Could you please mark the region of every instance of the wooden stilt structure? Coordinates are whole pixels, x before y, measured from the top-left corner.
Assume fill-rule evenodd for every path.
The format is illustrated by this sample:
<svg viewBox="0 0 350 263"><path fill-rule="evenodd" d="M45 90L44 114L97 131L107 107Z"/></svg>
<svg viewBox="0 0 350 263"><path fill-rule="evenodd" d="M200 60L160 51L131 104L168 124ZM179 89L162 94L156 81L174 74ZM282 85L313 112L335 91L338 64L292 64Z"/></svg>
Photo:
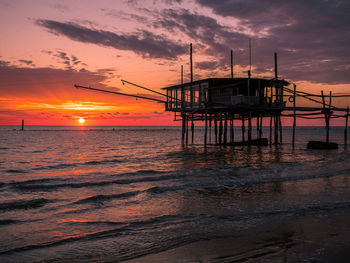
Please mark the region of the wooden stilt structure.
<svg viewBox="0 0 350 263"><path fill-rule="evenodd" d="M347 145L347 132L349 113L349 106L345 109L332 106L332 94L325 96L322 90L321 95L308 93L303 91L297 91L295 83L293 91L287 86L291 84L284 80L278 79L277 58L277 53L274 54L274 78L269 79L263 78L253 78L251 74L251 44L249 39L249 65L248 76L244 78L233 77L233 53L231 49L231 78L210 78L194 81L193 76L192 43L190 46L190 80L187 84L183 82L183 66L181 66L181 84L164 88L165 94L127 81L121 81L157 94L158 98L102 89L74 85L75 87L90 90L148 100L165 104L165 110L174 112L175 120L182 120L181 143L188 146L189 126L191 121L191 142L194 143L194 121L205 122L204 145L208 145L208 125L209 127L209 142L212 143L211 132L212 121L214 120L215 144L229 144L234 145L234 119L241 119L242 125L242 145L249 145L254 141L264 140L267 145L267 140L262 137L262 126L264 117L270 117L269 143L277 145L282 143L283 134L282 117L293 117L293 126L292 145L295 146L296 117L310 119L325 118L326 140L325 145L315 147L330 149L329 137L330 123L330 118L345 118L344 139L344 144ZM296 107L296 96L323 105L315 107ZM252 118L256 118L256 132L257 140L252 140ZM292 94L289 100L293 105L288 107L284 98L284 92ZM248 129L248 141L246 144L245 131L245 119L247 119ZM350 97L350 94L335 94L333 97L339 98ZM230 143L228 141L228 124L230 128ZM327 105L325 97L330 98ZM24 121L22 121L22 130L24 130ZM335 112L346 112L346 114L340 114ZM159 95L166 97L160 100ZM274 134L271 133L274 127ZM318 99L322 98L322 102Z"/></svg>

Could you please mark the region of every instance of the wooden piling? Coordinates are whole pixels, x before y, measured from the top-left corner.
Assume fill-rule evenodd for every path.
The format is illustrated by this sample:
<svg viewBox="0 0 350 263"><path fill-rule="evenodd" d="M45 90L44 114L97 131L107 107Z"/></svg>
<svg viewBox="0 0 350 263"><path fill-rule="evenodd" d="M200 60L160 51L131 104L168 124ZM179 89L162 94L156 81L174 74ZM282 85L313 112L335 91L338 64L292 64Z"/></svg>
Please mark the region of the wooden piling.
<svg viewBox="0 0 350 263"><path fill-rule="evenodd" d="M231 78L233 78L233 52L231 49Z"/></svg>
<svg viewBox="0 0 350 263"><path fill-rule="evenodd" d="M248 143L250 144L252 137L252 128L251 117L251 113L249 113L248 118Z"/></svg>
<svg viewBox="0 0 350 263"><path fill-rule="evenodd" d="M188 145L188 132L189 134L188 125L188 118L187 115L185 119L186 125L186 145Z"/></svg>
<svg viewBox="0 0 350 263"><path fill-rule="evenodd" d="M210 113L209 115L209 142L211 145L212 141L211 135L212 133L211 129L212 127L212 117Z"/></svg>
<svg viewBox="0 0 350 263"><path fill-rule="evenodd" d="M232 114L230 122L230 142L233 143L234 141L234 118L233 114Z"/></svg>
<svg viewBox="0 0 350 263"><path fill-rule="evenodd" d="M224 134L223 137L224 145L228 144L227 143L227 115L225 112L224 117L224 132L223 130Z"/></svg>
<svg viewBox="0 0 350 263"><path fill-rule="evenodd" d="M208 127L207 118L207 112L205 112L205 126L204 141L204 147L208 146L207 145L207 125Z"/></svg>
<svg viewBox="0 0 350 263"><path fill-rule="evenodd" d="M281 114L278 115L279 127L280 140L280 144L282 144L282 136L283 134L282 129L282 125Z"/></svg>
<svg viewBox="0 0 350 263"><path fill-rule="evenodd" d="M259 131L259 139L263 138L262 137L262 130L263 120L263 116L264 115L260 116L260 120Z"/></svg>
<svg viewBox="0 0 350 263"><path fill-rule="evenodd" d="M330 101L328 110L326 107L324 94L322 89L321 93L323 106L323 110L325 118L326 130L326 144L330 143L329 142L329 127L330 111L329 111L331 100L331 92L330 95Z"/></svg>
<svg viewBox="0 0 350 263"><path fill-rule="evenodd" d="M219 143L218 142L218 129L217 120L217 116L215 113L214 120L215 130L214 128L215 136L215 144Z"/></svg>
<svg viewBox="0 0 350 263"><path fill-rule="evenodd" d="M241 118L242 120L242 142L245 142L245 125L244 120L244 116L243 114Z"/></svg>
<svg viewBox="0 0 350 263"><path fill-rule="evenodd" d="M219 127L219 144L222 144L223 127L223 125L222 116L220 112Z"/></svg>
<svg viewBox="0 0 350 263"><path fill-rule="evenodd" d="M271 147L272 144L272 121L273 117L271 113L270 118L269 133L269 143Z"/></svg>
<svg viewBox="0 0 350 263"><path fill-rule="evenodd" d="M295 145L295 136L296 120L296 111L295 107L296 103L296 86L294 83L293 88L293 128L292 141L292 145L293 149Z"/></svg>
<svg viewBox="0 0 350 263"><path fill-rule="evenodd" d="M193 145L194 141L194 125L193 116L192 114L191 125L191 135L192 139L191 137L191 142Z"/></svg>
<svg viewBox="0 0 350 263"><path fill-rule="evenodd" d="M278 118L278 114L275 113L274 118L274 144L277 145L278 145L278 131L279 125Z"/></svg>
<svg viewBox="0 0 350 263"><path fill-rule="evenodd" d="M186 129L185 125L186 126L185 116L186 115L182 114L182 135L181 139L182 145L184 145L185 139L185 127Z"/></svg>
<svg viewBox="0 0 350 263"><path fill-rule="evenodd" d="M347 133L348 121L349 111L349 107L347 107L346 115L345 119L345 123L344 136L344 145L347 146Z"/></svg>
<svg viewBox="0 0 350 263"><path fill-rule="evenodd" d="M24 128L24 120L22 120L22 125L21 129L23 132Z"/></svg>

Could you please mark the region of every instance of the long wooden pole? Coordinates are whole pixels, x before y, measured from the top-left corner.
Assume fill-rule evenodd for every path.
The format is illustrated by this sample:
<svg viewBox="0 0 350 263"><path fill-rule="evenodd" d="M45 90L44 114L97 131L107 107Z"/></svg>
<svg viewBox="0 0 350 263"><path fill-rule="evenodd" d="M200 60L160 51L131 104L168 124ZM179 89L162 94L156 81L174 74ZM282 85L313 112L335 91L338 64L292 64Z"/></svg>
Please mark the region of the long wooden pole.
<svg viewBox="0 0 350 263"><path fill-rule="evenodd" d="M119 95L132 97L139 98L143 99L150 100L158 102L166 103L166 101L161 100L148 97L137 95L129 94L118 92L106 90L94 88L82 86L80 85L74 85L75 88L79 88L91 90L96 91L107 93L109 93Z"/></svg>
<svg viewBox="0 0 350 263"><path fill-rule="evenodd" d="M292 141L292 145L293 149L295 145L295 136L296 120L296 108L295 110L296 104L296 86L294 83L293 88L293 128Z"/></svg>
<svg viewBox="0 0 350 263"><path fill-rule="evenodd" d="M191 123L191 142L193 145L194 141L194 125L193 116L192 114Z"/></svg>
<svg viewBox="0 0 350 263"><path fill-rule="evenodd" d="M245 142L245 125L244 120L245 122L244 118L243 114L241 118L242 118L242 142Z"/></svg>
<svg viewBox="0 0 350 263"><path fill-rule="evenodd" d="M193 79L193 67L192 52L192 42L190 45L190 75L191 79L190 92L190 103L192 109L193 97L193 89L192 85Z"/></svg>
<svg viewBox="0 0 350 263"><path fill-rule="evenodd" d="M223 143L222 142L223 128L223 124L222 115L220 112L220 116L219 129L219 144Z"/></svg>
<svg viewBox="0 0 350 263"><path fill-rule="evenodd" d="M218 144L218 130L217 119L217 115L215 114L214 118L214 122L215 130L214 128L215 136L215 144Z"/></svg>
<svg viewBox="0 0 350 263"><path fill-rule="evenodd" d="M206 148L207 144L207 129L208 123L207 116L207 112L205 112L205 126L204 141L204 145Z"/></svg>
<svg viewBox="0 0 350 263"><path fill-rule="evenodd" d="M346 147L347 145L347 131L348 123L349 111L349 107L347 107L346 115L345 119L345 123L344 136L344 143Z"/></svg>
<svg viewBox="0 0 350 263"><path fill-rule="evenodd" d="M231 48L231 78L233 78L234 77L233 72L233 52Z"/></svg>
<svg viewBox="0 0 350 263"><path fill-rule="evenodd" d="M188 135L189 131L188 126L188 118L186 115L186 145L188 145Z"/></svg>
<svg viewBox="0 0 350 263"><path fill-rule="evenodd" d="M223 135L224 145L228 144L227 143L227 115L225 112L224 117L224 137Z"/></svg>
<svg viewBox="0 0 350 263"><path fill-rule="evenodd" d="M232 114L230 124L230 142L233 143L234 141L234 117Z"/></svg>
<svg viewBox="0 0 350 263"><path fill-rule="evenodd" d="M251 113L249 113L248 118L248 143L250 144L252 137L252 128L251 117Z"/></svg>
<svg viewBox="0 0 350 263"><path fill-rule="evenodd" d="M269 143L271 147L272 144L272 120L273 116L271 112L270 118L269 133Z"/></svg>
<svg viewBox="0 0 350 263"><path fill-rule="evenodd" d="M283 141L282 140L282 136L283 134L282 129L282 125L281 114L280 113L278 114L279 128L280 139L280 143L281 145Z"/></svg>
<svg viewBox="0 0 350 263"><path fill-rule="evenodd" d="M210 113L209 118L209 142L211 145L212 141L212 137L211 139L212 133L212 128L211 130L212 126L212 117Z"/></svg>

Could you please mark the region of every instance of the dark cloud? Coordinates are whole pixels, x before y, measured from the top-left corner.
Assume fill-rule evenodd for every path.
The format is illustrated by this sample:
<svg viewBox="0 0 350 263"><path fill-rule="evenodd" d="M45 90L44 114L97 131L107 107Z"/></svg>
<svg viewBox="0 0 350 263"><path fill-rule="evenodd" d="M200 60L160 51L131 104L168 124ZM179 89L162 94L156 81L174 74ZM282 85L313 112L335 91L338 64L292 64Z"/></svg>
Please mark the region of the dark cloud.
<svg viewBox="0 0 350 263"><path fill-rule="evenodd" d="M22 60L18 60L19 62L29 66L34 66L36 65L32 62L34 61L28 60L20 59Z"/></svg>
<svg viewBox="0 0 350 263"><path fill-rule="evenodd" d="M91 86L104 89L107 87L102 83L108 78L104 75L96 72L84 71L78 71L65 69L43 68L39 68L17 67L8 63L0 64L0 80L1 78L0 88L2 95L7 98L29 98L37 100L49 101L51 99L82 100L91 98L91 92L84 92L73 87L74 83L85 86ZM94 93L94 99L99 99L99 101L111 101L110 97L99 93Z"/></svg>
<svg viewBox="0 0 350 263"><path fill-rule="evenodd" d="M204 61L200 62L197 62L195 65L196 68L203 70L214 70L218 68L220 66L218 62L216 61Z"/></svg>
<svg viewBox="0 0 350 263"><path fill-rule="evenodd" d="M247 1L239 0L214 1L206 0L196 0L200 5L211 8L215 13L227 18L231 17L239 20L241 25L247 28L256 35L252 37L253 49L253 64L260 69L271 66L273 59L272 54L275 50L281 55L279 60L280 70L285 76L294 80L306 80L331 84L344 83L350 83L349 65L350 55L349 49L350 37L350 2L335 0L313 0L305 1L301 0L289 1L267 0L268 1L251 0ZM237 42L233 39L233 43Z"/></svg>
<svg viewBox="0 0 350 263"><path fill-rule="evenodd" d="M148 58L156 58L175 59L177 56L185 53L186 49L183 45L165 38L164 36L157 35L145 30L132 34L117 34L109 31L92 29L74 23L68 22L65 23L51 20L37 20L36 23L40 26L47 28L52 33L69 37L70 39L86 43L90 43L114 48L120 50L129 50Z"/></svg>
<svg viewBox="0 0 350 263"><path fill-rule="evenodd" d="M52 56L58 59L58 62L64 64L66 69L71 69L78 70L78 66L83 67L88 65L79 60L76 56L71 54L69 55L68 53L61 50L52 51L50 50L42 50L42 52ZM84 68L80 68L80 70L84 70Z"/></svg>

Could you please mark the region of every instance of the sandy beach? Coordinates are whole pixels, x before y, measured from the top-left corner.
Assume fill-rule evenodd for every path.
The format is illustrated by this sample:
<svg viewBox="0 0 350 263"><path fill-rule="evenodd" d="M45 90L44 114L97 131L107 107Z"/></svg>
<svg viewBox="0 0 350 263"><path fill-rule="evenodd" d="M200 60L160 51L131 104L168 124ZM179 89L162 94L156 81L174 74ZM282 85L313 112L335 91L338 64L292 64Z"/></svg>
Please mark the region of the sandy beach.
<svg viewBox="0 0 350 263"><path fill-rule="evenodd" d="M350 227L349 223L350 215L350 211L346 210L333 213L317 213L281 221L275 220L250 230L242 234L234 237L222 238L201 241L174 248L158 253L137 258L126 262L130 263L173 262L187 263L194 262L276 262L350 262Z"/></svg>

